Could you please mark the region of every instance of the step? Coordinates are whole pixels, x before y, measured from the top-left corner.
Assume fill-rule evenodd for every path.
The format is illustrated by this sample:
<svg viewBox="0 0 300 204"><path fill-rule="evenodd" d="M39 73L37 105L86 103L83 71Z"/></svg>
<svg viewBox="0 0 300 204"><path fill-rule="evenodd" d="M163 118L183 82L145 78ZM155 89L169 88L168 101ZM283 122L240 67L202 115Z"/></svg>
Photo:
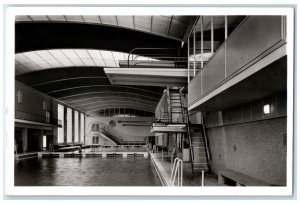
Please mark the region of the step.
<svg viewBox="0 0 300 204"><path fill-rule="evenodd" d="M194 160L198 159L199 158L208 158L206 156L206 152L199 153L198 151L198 154L195 155L194 153Z"/></svg>
<svg viewBox="0 0 300 204"><path fill-rule="evenodd" d="M189 132L193 135L201 135L202 137L202 131L196 131L198 132L192 131Z"/></svg>
<svg viewBox="0 0 300 204"><path fill-rule="evenodd" d="M192 142L204 142L204 139L199 137L191 137Z"/></svg>
<svg viewBox="0 0 300 204"><path fill-rule="evenodd" d="M207 163L207 158L206 157L202 157L200 158L194 158L193 162L196 163Z"/></svg>

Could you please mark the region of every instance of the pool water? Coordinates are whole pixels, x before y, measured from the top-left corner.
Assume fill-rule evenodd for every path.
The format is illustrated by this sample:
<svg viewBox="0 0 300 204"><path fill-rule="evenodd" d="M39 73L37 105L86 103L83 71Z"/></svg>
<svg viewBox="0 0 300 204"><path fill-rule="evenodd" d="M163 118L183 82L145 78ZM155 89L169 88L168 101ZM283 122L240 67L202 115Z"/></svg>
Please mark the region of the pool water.
<svg viewBox="0 0 300 204"><path fill-rule="evenodd" d="M96 158L57 158L29 159L16 162L14 170L15 186L161 186L161 183L153 166L149 158Z"/></svg>

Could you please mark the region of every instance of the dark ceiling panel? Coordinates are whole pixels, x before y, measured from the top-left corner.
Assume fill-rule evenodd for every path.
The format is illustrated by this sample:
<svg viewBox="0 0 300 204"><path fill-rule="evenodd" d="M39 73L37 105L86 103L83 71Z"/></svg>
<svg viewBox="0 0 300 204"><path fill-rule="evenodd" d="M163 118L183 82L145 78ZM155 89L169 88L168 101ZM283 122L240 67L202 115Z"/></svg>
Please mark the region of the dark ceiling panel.
<svg viewBox="0 0 300 204"><path fill-rule="evenodd" d="M154 112L156 106L163 92L163 88L157 87L111 85L102 68L96 67L70 67L66 68L48 69L16 76L17 80L53 97L58 99L70 105L83 111L87 111L90 106L98 106L102 103L101 108L109 107L111 108L126 107L126 103L128 108L134 108L133 105L142 110Z"/></svg>
<svg viewBox="0 0 300 204"><path fill-rule="evenodd" d="M106 78L77 78L72 78L74 79L55 81L55 82L40 84L33 87L45 93L50 93L57 90L64 89L71 89L72 87L83 86L95 86L100 85L98 86L104 85L108 85L110 84L108 79Z"/></svg>
<svg viewBox="0 0 300 204"><path fill-rule="evenodd" d="M174 50L170 50L169 55L177 55L181 45L180 41L167 38L133 30L123 28L100 25L95 25L75 23L37 23L32 22L28 23L17 23L15 26L15 38L16 42L15 51L17 53L38 50L74 48L95 49L116 51L129 53L132 49L141 47L146 48L161 48L159 47L168 48L177 48Z"/></svg>
<svg viewBox="0 0 300 204"><path fill-rule="evenodd" d="M157 101L146 100L141 98L136 97L112 96L106 97L103 96L99 97L88 98L85 100L83 100L75 102L69 103L70 104L74 105L72 106L81 107L89 104L93 104L105 102L112 100L119 101L126 101L130 103L130 101L138 102L143 103L145 103L156 106L157 105Z"/></svg>
<svg viewBox="0 0 300 204"><path fill-rule="evenodd" d="M61 80L65 79L69 79L81 77L103 77L107 78L107 77L103 69L104 68L96 67L67 67L65 68L59 68L42 70L34 72L32 72L21 75L16 76L16 79L21 82L29 85L32 86L39 84L48 82Z"/></svg>
<svg viewBox="0 0 300 204"><path fill-rule="evenodd" d="M69 97L76 95L79 95L84 93L103 92L113 92L111 93L117 92L115 93L121 92L125 92L132 93L140 95L144 95L151 98L156 98L160 96L161 94L153 92L149 89L144 89L141 87L116 85L103 85L99 86L83 87L85 86L79 87L74 87L70 89L61 89L61 90L49 93L47 94L49 95L56 98L61 99Z"/></svg>
<svg viewBox="0 0 300 204"><path fill-rule="evenodd" d="M142 100L149 101L153 103L158 103L158 102L160 98L154 98L143 95L139 95L134 93L122 92L113 92L115 93L109 92L99 92L95 93L86 93L70 97L64 99L65 102L71 105L78 105L86 103L91 100L91 101L95 99L96 98L100 98L104 97L108 98L113 97L124 97L129 98Z"/></svg>
<svg viewBox="0 0 300 204"><path fill-rule="evenodd" d="M102 103L88 104L90 105L81 106L79 107L80 109L85 111L95 109L95 107L100 108L106 108L107 106L116 107L121 106L136 107L137 109L141 109L141 108L149 110L151 110L155 109L155 106L143 103L136 102L132 102L132 101L128 103L128 101L117 101L110 100L110 101Z"/></svg>

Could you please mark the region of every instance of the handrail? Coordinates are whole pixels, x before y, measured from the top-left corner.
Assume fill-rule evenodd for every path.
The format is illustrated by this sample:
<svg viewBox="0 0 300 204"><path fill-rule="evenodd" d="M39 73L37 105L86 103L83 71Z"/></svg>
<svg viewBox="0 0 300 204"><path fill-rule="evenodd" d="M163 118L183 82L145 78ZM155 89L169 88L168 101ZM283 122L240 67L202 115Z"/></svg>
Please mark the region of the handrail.
<svg viewBox="0 0 300 204"><path fill-rule="evenodd" d="M168 110L169 123L172 122L172 116L171 107L170 92L169 87L167 87L167 92L166 90L167 96Z"/></svg>
<svg viewBox="0 0 300 204"><path fill-rule="evenodd" d="M188 152L190 152L191 162L192 170L193 168L194 154L194 150L192 144L191 135L190 126L189 117L187 112L187 108L183 106L183 100L182 91L178 92L180 93L181 104L182 110L184 110L186 126L187 126L187 133L189 141L189 147L190 151Z"/></svg>
<svg viewBox="0 0 300 204"><path fill-rule="evenodd" d="M187 132L189 140L190 152L191 160L192 170L193 168L194 154L194 149L193 151L191 136L190 127L189 123L190 123L188 119L187 124Z"/></svg>
<svg viewBox="0 0 300 204"><path fill-rule="evenodd" d="M210 153L209 149L207 136L205 128L204 117L202 111L201 114L202 126L204 138L205 144L205 150L207 155L208 165L210 165Z"/></svg>
<svg viewBox="0 0 300 204"><path fill-rule="evenodd" d="M181 159L177 158L174 161L174 163L171 173L170 183L169 186L174 186L176 178L177 176L177 186L182 186L183 176L183 161Z"/></svg>
<svg viewBox="0 0 300 204"><path fill-rule="evenodd" d="M128 65L127 63L128 67L129 68L130 68L129 63L130 59L130 55L133 55L134 51L139 50L177 50L177 48L135 48L131 50L128 55ZM144 54L142 54L145 56L148 56Z"/></svg>
<svg viewBox="0 0 300 204"><path fill-rule="evenodd" d="M28 121L44 123L60 126L62 125L62 121L58 119L54 118L51 115L50 118L48 118L46 116L38 114L31 113L19 110L15 110L15 119L27 120Z"/></svg>
<svg viewBox="0 0 300 204"><path fill-rule="evenodd" d="M167 112L159 112L155 117L155 123L157 122L170 123L174 123L179 124L186 123L186 113L185 109L183 109L184 113L182 114L182 118L177 116L174 116L174 117ZM171 120L174 118L178 119L176 120L178 121Z"/></svg>

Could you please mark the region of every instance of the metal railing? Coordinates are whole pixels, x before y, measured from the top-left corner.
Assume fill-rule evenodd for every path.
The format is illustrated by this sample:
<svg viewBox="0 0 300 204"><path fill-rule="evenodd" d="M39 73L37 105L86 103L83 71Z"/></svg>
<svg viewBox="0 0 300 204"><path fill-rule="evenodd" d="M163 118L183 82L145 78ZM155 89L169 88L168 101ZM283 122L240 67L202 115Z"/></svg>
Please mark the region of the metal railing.
<svg viewBox="0 0 300 204"><path fill-rule="evenodd" d="M210 153L209 149L208 140L205 127L204 118L203 114L201 112L201 119L203 132L205 145L205 149L207 157L208 165L210 165Z"/></svg>
<svg viewBox="0 0 300 204"><path fill-rule="evenodd" d="M127 66L128 68L132 68L136 65L134 63L133 66L130 66L130 58L131 56L132 63L135 59L137 61L136 57L137 58L140 56L152 58L162 60L160 59L166 60L170 62L174 62L175 69L176 68L180 66L179 64L182 63L186 64L186 62L188 58L186 57L181 57L177 56L177 52L178 48L133 48L129 53L127 59ZM135 58L134 55L137 55ZM159 54L158 52L159 50Z"/></svg>
<svg viewBox="0 0 300 204"><path fill-rule="evenodd" d="M56 125L60 126L62 125L62 121L55 118L51 117L50 118L42 115L30 113L24 111L16 110L15 111L15 119L19 119L28 121L44 123Z"/></svg>
<svg viewBox="0 0 300 204"><path fill-rule="evenodd" d="M189 141L189 148L190 150L191 164L193 170L194 153L194 150L192 145L191 132L190 127L190 123L188 120L187 125L187 133Z"/></svg>
<svg viewBox="0 0 300 204"><path fill-rule="evenodd" d="M169 186L174 186L175 184L176 178L177 180L177 186L182 186L183 178L183 161L181 159L177 158L174 161L174 163L171 173L170 183Z"/></svg>
<svg viewBox="0 0 300 204"><path fill-rule="evenodd" d="M156 115L155 119L155 123L172 123L179 124L186 123L186 119L187 115L185 110L183 109L182 108L183 112L181 115L173 116L168 112L160 112Z"/></svg>

